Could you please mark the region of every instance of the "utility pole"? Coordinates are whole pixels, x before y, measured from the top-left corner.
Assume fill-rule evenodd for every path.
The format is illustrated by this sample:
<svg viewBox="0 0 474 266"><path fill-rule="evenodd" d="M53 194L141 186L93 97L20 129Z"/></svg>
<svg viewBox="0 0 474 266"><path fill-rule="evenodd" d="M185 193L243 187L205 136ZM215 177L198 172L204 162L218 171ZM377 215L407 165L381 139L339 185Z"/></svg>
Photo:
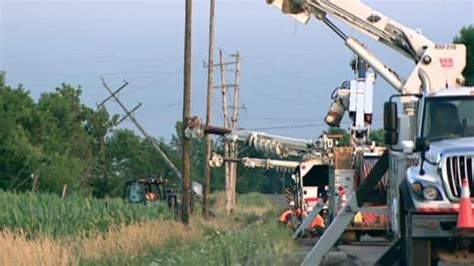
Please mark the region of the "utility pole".
<svg viewBox="0 0 474 266"><path fill-rule="evenodd" d="M182 194L181 223L185 224L189 224L189 208L190 202L191 174L191 139L186 136L184 131L188 126L188 121L191 116L191 75L192 53L192 0L186 0L185 13L185 30L184 73L184 82L183 105L183 143L182 166L183 171Z"/></svg>
<svg viewBox="0 0 474 266"><path fill-rule="evenodd" d="M228 115L227 96L226 71L226 66L223 61L223 54L222 49L219 49L219 61L221 81L222 103L224 124L224 128L228 129L230 128L229 123ZM230 162L225 162L225 179L226 201L226 210L229 215L233 213L232 197L231 188L231 175ZM225 157L230 157L230 145L226 142L224 146L224 151Z"/></svg>
<svg viewBox="0 0 474 266"><path fill-rule="evenodd" d="M238 123L238 112L240 108L239 105L240 89L239 85L240 79L240 54L238 53L234 56L237 61L224 63L222 50L220 48L219 53L219 64L221 75L221 85L214 88L221 88L222 94L222 99L224 123L224 128L233 130L237 129ZM234 160L225 162L226 202L226 208L229 215L232 214L235 206L236 198L236 187L237 165L235 161L237 158L237 149L238 147L236 143L231 144L229 143L225 143L224 150L225 157L236 159ZM226 65L235 65L235 84L228 84L226 80ZM228 108L230 107L227 102L227 94L230 87L234 88L233 103L232 107L233 111L232 119L229 118Z"/></svg>
<svg viewBox="0 0 474 266"><path fill-rule="evenodd" d="M233 114L232 123L233 129L237 129L238 119L238 114L240 98L240 54L238 51L235 56L236 60L235 80L233 104Z"/></svg>
<svg viewBox="0 0 474 266"><path fill-rule="evenodd" d="M213 86L214 64L214 34L215 12L215 0L210 0L210 11L209 34L209 40L208 73L207 96L207 104L206 121L206 125L209 126L212 124L212 112ZM203 212L205 219L209 219L209 198L210 194L211 174L211 169L208 163L211 159L212 145L212 140L210 135L206 133L205 140L205 148L206 158L204 178L205 180L204 186L203 207Z"/></svg>
<svg viewBox="0 0 474 266"><path fill-rule="evenodd" d="M120 100L117 95L117 92L121 90L126 87L130 83L125 82L121 87L114 92L108 85L102 77L101 78L102 82L105 89L109 92L111 96L110 96L100 104L99 103L99 107L103 105L106 101L110 99L114 99L119 105L126 115L119 120L118 124L127 118L130 118L133 123L137 128L143 135L152 145L162 158L167 166L180 181L182 181L182 177L181 173L175 166L172 162L153 139L146 131L136 119L132 114L142 105L140 103L130 111L128 109Z"/></svg>
<svg viewBox="0 0 474 266"><path fill-rule="evenodd" d="M233 108L232 125L232 129L236 130L238 126L238 116L240 100L240 54L238 51L235 56L236 60L235 71L234 94L233 99ZM235 206L236 202L236 191L237 169L237 163L231 161L230 166L230 185L231 199L232 211ZM230 148L231 157L238 160L238 146L237 141L231 144Z"/></svg>
<svg viewBox="0 0 474 266"><path fill-rule="evenodd" d="M226 64L224 64L223 59L223 54L222 49L219 49L219 63L221 75L221 81L222 97L223 107L222 105L223 110L224 124L224 128L230 128L230 121L228 115L227 94L227 86L228 88L226 81Z"/></svg>

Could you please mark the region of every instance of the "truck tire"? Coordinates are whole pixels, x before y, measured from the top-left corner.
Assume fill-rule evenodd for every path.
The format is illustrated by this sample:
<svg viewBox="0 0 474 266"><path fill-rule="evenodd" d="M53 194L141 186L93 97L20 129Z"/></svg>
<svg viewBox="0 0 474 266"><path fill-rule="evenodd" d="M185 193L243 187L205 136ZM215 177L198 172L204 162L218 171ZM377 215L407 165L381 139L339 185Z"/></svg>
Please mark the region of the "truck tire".
<svg viewBox="0 0 474 266"><path fill-rule="evenodd" d="M437 265L437 260L433 259L431 249L431 240L429 239L424 238L422 239L411 239L411 265L417 265L424 266L422 265L431 266Z"/></svg>
<svg viewBox="0 0 474 266"><path fill-rule="evenodd" d="M399 205L400 205L400 226L402 241L402 254L401 258L400 265L407 266L430 266L437 265L437 260L433 259L432 255L431 240L426 238L411 238L411 217L412 213L406 211L405 207L402 200Z"/></svg>

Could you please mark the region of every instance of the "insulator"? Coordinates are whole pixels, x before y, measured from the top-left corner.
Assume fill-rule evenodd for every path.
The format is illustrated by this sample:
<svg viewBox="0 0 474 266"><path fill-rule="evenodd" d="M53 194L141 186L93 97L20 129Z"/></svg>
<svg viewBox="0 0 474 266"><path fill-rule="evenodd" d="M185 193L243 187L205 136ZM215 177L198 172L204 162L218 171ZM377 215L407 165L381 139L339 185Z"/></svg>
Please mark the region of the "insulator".
<svg viewBox="0 0 474 266"><path fill-rule="evenodd" d="M256 145L257 135L253 133L249 136L248 144L249 142L249 146L255 147Z"/></svg>
<svg viewBox="0 0 474 266"><path fill-rule="evenodd" d="M221 167L223 165L224 161L223 157L221 155L217 154L213 154L209 162L209 166L212 168Z"/></svg>
<svg viewBox="0 0 474 266"><path fill-rule="evenodd" d="M275 149L275 154L279 156L286 156L285 154L285 150L282 144L280 143L275 142L275 146L274 151Z"/></svg>
<svg viewBox="0 0 474 266"><path fill-rule="evenodd" d="M265 151L268 153L274 153L274 152L272 148L272 141L267 139L264 141Z"/></svg>
<svg viewBox="0 0 474 266"><path fill-rule="evenodd" d="M265 153L264 141L266 141L262 139L258 139L257 141L256 139L256 143L255 148L260 151L264 151Z"/></svg>

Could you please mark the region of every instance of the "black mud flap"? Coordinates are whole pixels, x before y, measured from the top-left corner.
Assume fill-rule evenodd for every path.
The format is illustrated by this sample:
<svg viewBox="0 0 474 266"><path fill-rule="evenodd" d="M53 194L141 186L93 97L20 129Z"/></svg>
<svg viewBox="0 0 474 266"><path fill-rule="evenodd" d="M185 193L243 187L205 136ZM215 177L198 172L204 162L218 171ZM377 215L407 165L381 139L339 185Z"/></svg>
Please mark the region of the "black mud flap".
<svg viewBox="0 0 474 266"><path fill-rule="evenodd" d="M406 178L400 183L399 189L404 209L407 212L413 212L416 210L415 209L411 193L409 184Z"/></svg>

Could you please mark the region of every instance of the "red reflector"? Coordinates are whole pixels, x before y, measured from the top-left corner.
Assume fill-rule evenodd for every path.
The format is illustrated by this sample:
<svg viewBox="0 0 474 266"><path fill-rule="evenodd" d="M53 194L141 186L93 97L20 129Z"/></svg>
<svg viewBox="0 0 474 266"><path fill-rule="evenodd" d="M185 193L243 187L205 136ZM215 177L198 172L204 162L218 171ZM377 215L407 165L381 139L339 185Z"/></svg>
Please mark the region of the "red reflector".
<svg viewBox="0 0 474 266"><path fill-rule="evenodd" d="M301 166L302 171L303 169L304 171L306 167L303 163Z"/></svg>
<svg viewBox="0 0 474 266"><path fill-rule="evenodd" d="M372 114L365 114L365 122L369 124L372 124Z"/></svg>

